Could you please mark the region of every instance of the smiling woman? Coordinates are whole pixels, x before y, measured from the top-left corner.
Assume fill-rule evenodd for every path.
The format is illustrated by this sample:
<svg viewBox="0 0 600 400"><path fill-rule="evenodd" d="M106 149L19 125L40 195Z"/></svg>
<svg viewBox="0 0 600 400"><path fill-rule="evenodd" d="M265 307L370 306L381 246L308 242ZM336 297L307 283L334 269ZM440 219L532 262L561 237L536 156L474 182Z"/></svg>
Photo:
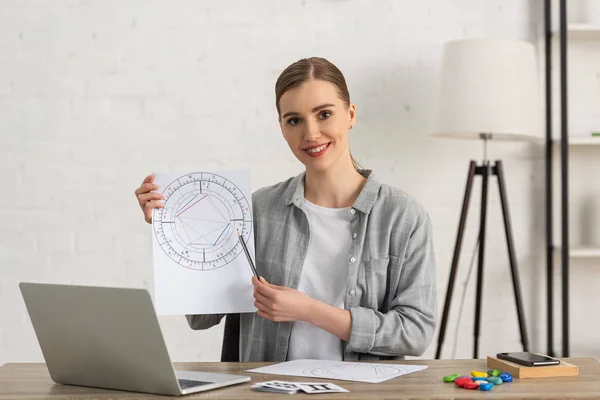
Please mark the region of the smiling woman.
<svg viewBox="0 0 600 400"><path fill-rule="evenodd" d="M349 131L356 123L356 106L351 103L346 81L338 68L322 57L298 60L283 71L275 85L278 119L283 136L295 156L306 168L302 174L253 193L254 227L256 250L256 268L260 278L253 277L256 313L241 314L238 351L240 361L282 361L296 359L359 360L400 359L407 355L418 356L426 350L434 333L436 318L435 264L430 218L421 206L403 191L378 182L371 170L360 169L351 156L348 139ZM148 176L135 193L148 223L154 207L161 207L152 176ZM187 319L192 329L206 329L219 323L224 315L188 315Z"/></svg>

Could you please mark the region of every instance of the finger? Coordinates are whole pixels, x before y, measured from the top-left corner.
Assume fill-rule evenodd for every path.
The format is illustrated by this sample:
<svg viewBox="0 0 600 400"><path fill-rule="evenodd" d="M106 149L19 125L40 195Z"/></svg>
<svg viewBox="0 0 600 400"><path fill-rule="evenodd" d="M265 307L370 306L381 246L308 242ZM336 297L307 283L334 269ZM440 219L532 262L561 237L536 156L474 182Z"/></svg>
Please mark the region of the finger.
<svg viewBox="0 0 600 400"><path fill-rule="evenodd" d="M274 322L291 321L294 319L292 317L286 316L276 315L272 313L263 311L258 309L257 314L258 316L264 319L270 320Z"/></svg>
<svg viewBox="0 0 600 400"><path fill-rule="evenodd" d="M164 198L160 193L150 192L151 193L147 193L138 195L138 201L141 205L145 205L148 201L153 200L164 200Z"/></svg>
<svg viewBox="0 0 600 400"><path fill-rule="evenodd" d="M266 280L264 277L260 276L259 278L261 283L262 283L266 285L275 289L277 288L281 288L281 286L275 285L268 282Z"/></svg>
<svg viewBox="0 0 600 400"><path fill-rule="evenodd" d="M258 302L260 301L256 301L255 300L254 305L257 309L258 310L270 315L274 314L272 313L274 312L267 307L267 306L262 303Z"/></svg>
<svg viewBox="0 0 600 400"><path fill-rule="evenodd" d="M252 276L252 283L255 288L262 286L264 286L264 285L256 276Z"/></svg>
<svg viewBox="0 0 600 400"><path fill-rule="evenodd" d="M136 196L140 196L138 195L146 193L153 191L151 190L156 190L160 187L159 186L153 183L143 183L140 187L135 190L135 191Z"/></svg>
<svg viewBox="0 0 600 400"><path fill-rule="evenodd" d="M279 286L268 282L262 277L260 277L262 283L268 287L275 290L281 290L287 287L283 286Z"/></svg>
<svg viewBox="0 0 600 400"><path fill-rule="evenodd" d="M165 206L164 204L157 200L152 200L144 204L144 210L145 212L150 211L150 212L154 210L152 209L159 208L164 208Z"/></svg>
<svg viewBox="0 0 600 400"><path fill-rule="evenodd" d="M259 310L257 313L258 316L264 319L265 319L269 320L274 321L273 317L266 313Z"/></svg>
<svg viewBox="0 0 600 400"><path fill-rule="evenodd" d="M159 189L159 185L157 185L153 183L143 183L136 191L136 195L137 195L150 192L151 191Z"/></svg>
<svg viewBox="0 0 600 400"><path fill-rule="evenodd" d="M277 290L268 286L268 285L261 282L258 282L256 286L255 284L255 289L264 295L269 298L273 297L277 291Z"/></svg>
<svg viewBox="0 0 600 400"><path fill-rule="evenodd" d="M159 201L153 200L148 202L144 205L144 213L146 221L149 223L152 221L152 213L155 207L156 208L164 208L164 204L160 203Z"/></svg>
<svg viewBox="0 0 600 400"><path fill-rule="evenodd" d="M269 284L268 283L261 275L260 277L260 281L265 284Z"/></svg>
<svg viewBox="0 0 600 400"><path fill-rule="evenodd" d="M259 292L255 290L254 293L254 298L258 301L266 306L270 309L272 308L272 302L270 299Z"/></svg>
<svg viewBox="0 0 600 400"><path fill-rule="evenodd" d="M155 175L151 174L149 175L143 180L142 184L147 183L152 183L154 179L154 176Z"/></svg>

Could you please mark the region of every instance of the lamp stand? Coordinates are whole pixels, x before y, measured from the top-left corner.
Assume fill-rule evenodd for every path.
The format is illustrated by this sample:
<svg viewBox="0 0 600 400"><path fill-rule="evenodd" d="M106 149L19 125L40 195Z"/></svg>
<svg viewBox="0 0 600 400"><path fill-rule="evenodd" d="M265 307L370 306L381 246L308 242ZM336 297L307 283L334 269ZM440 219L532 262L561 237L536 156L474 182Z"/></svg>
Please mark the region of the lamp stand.
<svg viewBox="0 0 600 400"><path fill-rule="evenodd" d="M476 165L475 161L470 161L467 181L461 213L445 300L436 353L436 359L440 358L442 347L444 340L447 323L458 266L459 259L467 217L467 213L471 195L473 182L476 175L482 177L482 189L480 222L478 246L478 264L476 293L473 358L477 360L478 354L483 282L487 209L488 184L490 176L496 176L498 184L507 243L514 295L516 303L522 345L524 351L528 351L529 346L528 341L518 272L510 218L506 196L506 188L502 161L498 160L492 166L487 158L487 141L492 136L488 134L480 135L484 141L484 160L482 165Z"/></svg>

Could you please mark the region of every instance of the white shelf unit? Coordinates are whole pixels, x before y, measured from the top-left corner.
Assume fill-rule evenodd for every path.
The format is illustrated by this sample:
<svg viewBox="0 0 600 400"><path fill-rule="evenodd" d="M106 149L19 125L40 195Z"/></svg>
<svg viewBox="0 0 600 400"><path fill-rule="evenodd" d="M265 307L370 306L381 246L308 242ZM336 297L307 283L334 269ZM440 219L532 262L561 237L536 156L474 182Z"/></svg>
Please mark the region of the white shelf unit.
<svg viewBox="0 0 600 400"><path fill-rule="evenodd" d="M569 24L567 30L567 37L577 39L596 39L600 38L600 25L584 24ZM555 30L553 35L558 36L559 35L559 31Z"/></svg>
<svg viewBox="0 0 600 400"><path fill-rule="evenodd" d="M571 258L600 258L600 245L595 246L570 246L569 250L569 254ZM560 247L555 247L555 252L560 252L562 248Z"/></svg>
<svg viewBox="0 0 600 400"><path fill-rule="evenodd" d="M568 41L567 58L570 63L568 70L568 81L578 80L574 84L570 82L569 91L569 105L572 119L569 125L570 134L568 138L569 149L578 150L588 149L592 152L576 152L569 156L569 164L574 164L571 170L575 174L581 171L582 166L598 166L596 161L600 161L600 137L591 135L591 132L600 132L600 120L594 120L594 124L585 124L581 125L573 124L573 119L580 118L581 114L573 116L573 110L581 110L582 103L573 88L580 90L587 87L581 82L589 83L590 69L581 71L578 64L573 61L575 56L580 63L584 53L590 55L590 62L598 62L598 43L600 43L600 23L584 23L567 23L567 35ZM588 238L571 235L575 242L569 246L569 259L600 259L600 244L596 246L590 246L578 244L579 239L583 243ZM553 31L553 46L552 51L554 75L554 87L558 89L559 60L557 56L559 49L559 31L556 27ZM572 206L569 212L575 217L574 208L578 201L581 201L582 187L573 180L570 184L572 191L569 195ZM560 134L560 125L556 117L556 107L559 103L559 93L553 93L554 134ZM553 137L553 143L558 150L560 147L560 137ZM555 254L559 255L562 248L559 243L554 246ZM560 240L560 232L554 231L555 237ZM589 114L591 110L583 103L585 111ZM560 195L555 203L555 207L559 206ZM554 181L554 185L558 188L561 182ZM582 73L587 74L585 80L581 80ZM587 165L591 157L594 162ZM559 177L555 170L554 174L555 178ZM568 229L577 229L575 225ZM543 51L543 44L539 49ZM560 163L559 158L555 161ZM558 157L558 153L553 153ZM593 90L592 86L589 90Z"/></svg>
<svg viewBox="0 0 600 400"><path fill-rule="evenodd" d="M569 145L578 146L596 145L600 145L600 137L595 137L589 136L591 137L577 136L573 136L568 138L568 141ZM553 140L556 144L560 143L560 139L558 138Z"/></svg>

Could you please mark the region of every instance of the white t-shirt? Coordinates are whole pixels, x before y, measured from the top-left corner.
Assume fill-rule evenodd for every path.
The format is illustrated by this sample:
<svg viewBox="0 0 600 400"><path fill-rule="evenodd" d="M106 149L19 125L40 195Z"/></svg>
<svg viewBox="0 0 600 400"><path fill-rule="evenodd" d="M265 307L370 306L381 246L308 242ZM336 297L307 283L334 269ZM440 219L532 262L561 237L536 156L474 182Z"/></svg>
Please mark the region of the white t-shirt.
<svg viewBox="0 0 600 400"><path fill-rule="evenodd" d="M315 299L339 308L344 308L347 277L348 256L352 240L350 220L348 212L349 208L339 208L335 209L318 206L305 200L302 208L307 216L310 229L310 239L299 282L298 290ZM287 359L311 359L342 360L342 340L317 326L301 321L295 321L292 326Z"/></svg>

